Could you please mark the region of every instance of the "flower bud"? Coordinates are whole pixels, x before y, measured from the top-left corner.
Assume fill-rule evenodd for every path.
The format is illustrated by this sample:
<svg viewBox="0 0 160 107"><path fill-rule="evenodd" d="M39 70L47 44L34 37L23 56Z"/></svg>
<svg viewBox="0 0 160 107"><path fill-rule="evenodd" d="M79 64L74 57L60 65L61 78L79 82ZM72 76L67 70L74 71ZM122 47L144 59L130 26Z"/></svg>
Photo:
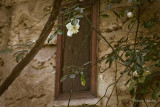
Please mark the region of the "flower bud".
<svg viewBox="0 0 160 107"><path fill-rule="evenodd" d="M127 17L132 18L133 16L132 12L128 12L127 15Z"/></svg>

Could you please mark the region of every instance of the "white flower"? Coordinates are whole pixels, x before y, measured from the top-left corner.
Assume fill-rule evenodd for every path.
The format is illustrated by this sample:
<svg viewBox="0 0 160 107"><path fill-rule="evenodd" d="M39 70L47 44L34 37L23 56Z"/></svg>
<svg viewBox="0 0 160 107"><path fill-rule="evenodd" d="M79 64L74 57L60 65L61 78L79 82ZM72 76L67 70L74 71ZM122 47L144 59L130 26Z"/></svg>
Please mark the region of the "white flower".
<svg viewBox="0 0 160 107"><path fill-rule="evenodd" d="M67 35L71 37L72 35L78 33L79 31L79 27L80 27L79 23L79 19L78 22L75 26L71 24L71 22L66 25L66 27L68 30Z"/></svg>
<svg viewBox="0 0 160 107"><path fill-rule="evenodd" d="M138 76L137 70L133 72L133 76L136 76L134 77Z"/></svg>
<svg viewBox="0 0 160 107"><path fill-rule="evenodd" d="M132 12L128 12L127 15L127 17L132 18L133 16Z"/></svg>

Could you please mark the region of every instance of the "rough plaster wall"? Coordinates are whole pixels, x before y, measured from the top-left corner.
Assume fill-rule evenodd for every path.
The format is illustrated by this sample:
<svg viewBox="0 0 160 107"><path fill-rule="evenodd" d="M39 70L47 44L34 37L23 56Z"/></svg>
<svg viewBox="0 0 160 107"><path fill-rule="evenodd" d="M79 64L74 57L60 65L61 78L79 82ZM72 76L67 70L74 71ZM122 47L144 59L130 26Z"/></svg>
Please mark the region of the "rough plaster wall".
<svg viewBox="0 0 160 107"><path fill-rule="evenodd" d="M123 20L116 21L116 16L110 11L106 12L111 16L108 18L104 18L100 17L99 29L104 37L110 42L112 46L114 45L116 41L125 36L128 31L128 30L127 26L122 26L123 24ZM108 66L108 64L105 64L105 61L103 61L98 64L98 70L99 74L98 77L98 95L102 97L104 94L106 90L105 89L111 84L115 81L115 65L114 65L109 69L104 72L105 73L101 73L99 72L103 72ZM132 101L130 100L130 96L128 92L129 91L125 89L127 88L124 84L126 83L122 81L127 79L126 75L125 77L123 77L117 85L118 88L117 88L119 99L119 107L131 107ZM111 52L112 50L101 37L98 37L98 59L99 59L106 54ZM110 100L107 107L117 107L116 95L114 91L113 95ZM108 90L107 94L106 94L107 97L105 97L103 99L101 107L102 106L106 107L105 106L107 101L107 98L108 97L109 97L112 91L113 87L112 85ZM117 78L120 76L120 72L122 72L124 68L123 66L118 65L118 69ZM127 4L123 4L125 5L117 6L112 7L115 8L117 10L119 10L123 8L128 6ZM105 7L103 0L102 2L101 0L100 7L100 11L104 11L103 10Z"/></svg>
<svg viewBox="0 0 160 107"><path fill-rule="evenodd" d="M56 38L50 42L50 44L45 43L44 47L40 50L36 56L31 62L23 71L23 72L14 82L0 99L0 107L45 107L54 97L54 84L55 64L56 42ZM48 15L42 20L43 16L49 12L50 12L50 7L52 4L53 0L3 0L1 1L0 12L0 49L4 49L7 48L7 44L10 45L21 44L30 41L38 40L37 39L47 20L49 15ZM11 51L11 53L0 54L0 73L1 83L9 74L17 63L15 61L15 57L12 56L15 51ZM19 48L15 48L13 49L17 51L21 49ZM41 20L37 25L36 23L40 20ZM29 27L34 26L31 28Z"/></svg>
<svg viewBox="0 0 160 107"><path fill-rule="evenodd" d="M54 86L55 78L54 80L55 67L56 37L50 44L45 43L45 45L36 56L33 60L23 71L23 72L9 88L6 92L0 99L0 107L46 107L49 103L53 101L54 97ZM37 39L48 17L48 16L36 25L37 20L38 21L47 13L50 11L50 7L52 3L52 0L33 0L17 0L0 0L0 49L4 49L9 45L24 43L28 41L33 41ZM116 22L116 18L113 13L109 12L110 18L101 18L100 16L100 21L99 28L101 32L109 42L114 41L112 45L123 36L125 36L128 30L127 26L122 26L123 20L119 20L119 22ZM114 82L114 72L115 68L114 66L103 74L99 72L101 72L105 70L107 66L104 61L98 64L98 73L97 86L98 98L104 95L106 87L110 84ZM0 77L1 83L9 74L17 63L16 64L15 59L12 55L13 52L8 54L0 54ZM130 96L124 84L123 80L127 80L127 76L124 76L117 85L118 87L118 93L120 101L119 102L119 107L130 107L133 102L130 100ZM105 54L111 52L111 50L107 45L102 38L98 37L98 60ZM114 92L112 96L110 101L108 107L112 107L116 106L116 96ZM102 11L105 7L103 0L101 0L100 5L100 11ZM128 3L120 6L115 6L117 10L128 6ZM105 106L107 100L106 96L101 102L101 106ZM119 69L118 75L124 69L118 64L118 71ZM144 19L151 13L148 13L143 14ZM112 87L108 91L107 95L108 97L111 91ZM160 6L154 6L149 9L153 10L154 8ZM156 17L159 17L158 12ZM32 29L30 27L34 25Z"/></svg>

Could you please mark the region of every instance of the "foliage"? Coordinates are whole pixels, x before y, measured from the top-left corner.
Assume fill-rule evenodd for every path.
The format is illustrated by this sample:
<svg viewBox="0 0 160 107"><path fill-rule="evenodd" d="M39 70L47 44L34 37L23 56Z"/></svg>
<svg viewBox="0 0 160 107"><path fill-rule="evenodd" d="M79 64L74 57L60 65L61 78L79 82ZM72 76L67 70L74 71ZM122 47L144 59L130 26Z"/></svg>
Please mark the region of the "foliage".
<svg viewBox="0 0 160 107"><path fill-rule="evenodd" d="M109 4L106 5L106 10L112 11L113 13L117 17L117 21L119 20L118 19L126 17L124 13L132 12L136 11L138 13L132 17L127 17L130 19L126 20L130 22L128 25L129 33L125 36L127 37L123 37L118 41L117 41L115 45L114 45L111 53L107 55L106 64L108 64L110 69L114 64L112 63L118 61L118 63L126 67L121 73L121 75L127 73L129 77L130 78L126 81L126 85L130 84L128 89L130 93L132 98L136 96L136 95L143 94L152 93L152 97L153 99L157 99L160 95L160 91L159 86L152 86L154 85L150 83L154 81L159 81L158 79L154 80L153 78L153 74L155 73L159 73L160 61L160 51L159 53L160 45L160 35L157 33L151 33L151 31L157 23L158 24L159 24L158 20L154 17L143 21L140 20L141 14L141 8L142 8L144 4L152 5L152 2L156 2L153 0L154 1L136 0L128 0L128 2L133 4L130 7L120 11L121 12L116 12L113 7L113 10L112 8L113 4L118 3L118 5L121 1L112 0ZM134 40L129 39L129 34L133 27L136 20L137 22L137 26L135 34ZM146 31L144 30L143 34L139 35L139 27L143 27L147 30ZM102 14L101 16L104 16L104 18L108 18L105 10ZM134 90L137 89L138 87L138 90Z"/></svg>
<svg viewBox="0 0 160 107"><path fill-rule="evenodd" d="M135 95L134 88L139 84L143 86L143 89L139 90L141 92L139 93L144 93L148 92L147 87L146 78L148 79L150 79L146 77L151 73L157 71L157 67L158 69L160 66L159 59L160 61L160 53L158 50L160 47L160 36L158 35L155 35L151 36L141 36L137 38L136 47L136 51L134 48L135 43L131 44L131 43L126 44L126 41L123 41L124 38L123 38L117 42L118 43L114 45L115 49L115 51L119 54L120 58L124 59L124 62L120 62L122 61L119 59L117 60L121 63L126 67L125 71L122 72L122 74L124 73L128 73L128 76L130 76L130 81L126 83L126 85L130 82L131 82L129 89L130 92L132 97ZM109 63L109 68L111 65L111 63L118 59L114 59L115 55L114 52L113 52L108 55L108 58L105 62ZM108 59L109 59L111 60L108 61ZM133 73L138 72L135 74Z"/></svg>
<svg viewBox="0 0 160 107"><path fill-rule="evenodd" d="M110 2L106 2L106 5L104 11L100 12L100 16L103 18L108 18L110 17L108 11L112 12L116 17L116 21L120 21L118 20L123 19L127 20L124 22L129 22L128 25L128 29L129 31L125 37L123 37L112 46L98 31L94 29L98 34L100 36L107 42L112 50L112 52L102 57L101 60L105 60L105 63L109 69L118 64L116 64L116 63L120 64L125 67L121 73L120 72L121 76L118 80L115 76L115 81L114 86L118 83L120 78L125 74L127 74L129 78L125 83L127 83L124 85L129 85L128 89L132 98L139 94L143 94L152 93L152 97L153 99L157 99L160 95L160 85L159 80L154 80L153 78L153 74L158 73L160 72L159 70L160 66L160 35L157 33L151 33L151 31L154 27L155 25L159 24L158 19L155 18L155 17L145 20L144 21L140 20L141 14L141 8L146 4L153 5L151 4L157 0L127 0L129 1L125 2L130 4L130 6L125 8L126 9L117 10L114 8L112 8L115 4L118 5L121 3L121 0L111 0ZM61 36L63 33L62 27L67 24L71 22L72 26L76 26L80 18L84 17L83 10L84 12L84 8L80 8L78 4L74 4L76 5L69 6L64 9L60 14L61 14L57 19L57 20L62 19L60 20L65 19L62 24L59 24L56 29L55 29L53 34L50 34L50 36L48 40L48 43L55 37L58 35ZM86 63L80 66L71 65L64 68L64 72L66 69L70 69L69 73L61 77L60 83L66 80L66 78L69 78L74 80L77 76L80 76L81 83L84 87L86 83L84 74L85 66L91 63L92 62L86 62ZM16 57L16 61L19 62L28 51L27 49L22 49L24 50L19 50L12 55ZM34 44L36 42L31 41L24 44L17 44L10 47L12 47L31 48ZM136 22L137 22L137 24L134 38L130 39L129 34ZM139 27L143 27L145 30L142 35L139 35ZM2 53L8 52L13 49L9 49L0 51L0 55ZM156 86L154 86L149 82L156 82Z"/></svg>

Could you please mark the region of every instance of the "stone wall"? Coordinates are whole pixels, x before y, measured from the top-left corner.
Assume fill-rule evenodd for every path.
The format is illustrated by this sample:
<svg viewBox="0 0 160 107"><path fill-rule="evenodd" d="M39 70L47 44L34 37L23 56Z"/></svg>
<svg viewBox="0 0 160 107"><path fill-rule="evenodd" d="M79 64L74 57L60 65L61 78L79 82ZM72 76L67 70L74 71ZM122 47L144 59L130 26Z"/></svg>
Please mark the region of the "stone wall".
<svg viewBox="0 0 160 107"><path fill-rule="evenodd" d="M54 101L55 77L56 55L55 57L56 49L56 37L49 44L46 42L42 49L38 53L34 59L32 60L30 64L26 66L22 73L14 82L5 93L4 95L0 97L0 107L55 107L51 103ZM0 49L5 49L11 45L20 44L24 43L28 41L34 41L38 38L40 33L44 26L46 21L47 21L48 15L42 20L43 16L49 12L51 8L52 0L0 0ZM125 20L116 21L116 16L111 12L107 12L111 16L108 18L104 18L100 17L99 29L104 36L108 40L113 44L122 37L125 36L128 31L128 26L123 24ZM107 65L102 61L98 65L97 73L98 71L97 82L97 87L98 99L104 95L106 87L115 81L115 75L114 77L115 72L115 68L114 66L110 69L103 73L99 73L106 69L108 65ZM15 57L13 57L13 53L22 48L12 47L15 49L8 53L0 54L0 84L8 76L16 64ZM123 85L126 83L122 80L127 80L128 76L124 76L117 85L118 86L117 90L119 97L119 107L129 107L133 104L127 89L126 91L127 86ZM103 55L111 52L111 50L104 40L98 36L97 38L98 44L97 56L99 60ZM107 107L116 107L117 102L116 101L116 96L115 91ZM113 6L118 10L130 5L122 3L123 5L117 5ZM104 0L100 0L100 12L105 8ZM160 10L159 4L155 4L155 6L149 8L151 13L153 9ZM107 97L103 97L105 98L99 104L101 107L105 106L106 100L107 102ZM123 69L122 65L118 65L118 71L117 78L119 77L120 73ZM111 93L113 87L110 87L108 91L107 96ZM143 12L144 20L148 13ZM88 100L88 103L92 102L94 104L95 100ZM134 36L134 31L130 34Z"/></svg>
<svg viewBox="0 0 160 107"><path fill-rule="evenodd" d="M113 47L116 42L116 41L120 40L121 37L125 37L129 31L128 26L129 22L127 21L126 17L118 20L118 22L115 15L112 11L108 11L107 14L111 16L108 18L104 18L100 17L99 29L104 37L110 42ZM106 70L108 66L108 64L105 64L105 61L103 61L98 64L99 79L98 77L98 94L99 96L103 96L107 87L115 81L115 68L114 62L113 65L110 69ZM131 97L127 88L129 87L129 83L126 87L125 84L128 79L128 76L126 75L124 76L123 76L117 84L117 94L119 99L119 103L118 107L132 107L134 99L135 98L131 99ZM141 9L141 12L140 21L148 20L149 19L155 17L159 19L159 12L160 6L159 8L160 3L159 2L155 2L151 4L153 5L143 5ZM110 53L112 50L101 37L98 37L98 57L99 59L107 53ZM107 107L117 107L117 97L115 91L114 91L110 100ZM118 12L123 9L128 7L131 5L128 3L123 3L122 1L121 5L114 5L112 8ZM135 25L130 33L128 42L132 42L134 40L136 29L137 23L135 23ZM102 102L102 105L100 106L105 106L106 104L106 102L113 88L113 86L108 89L107 95ZM142 26L142 23L140 23L140 26L138 35L146 36L146 28L145 30ZM121 64L118 64L118 68L117 79L120 75L120 71L121 73L124 69L124 68ZM100 11L103 11L106 5L105 4L103 0L102 0L100 4ZM159 25L157 25L149 32L159 32ZM147 103L149 107L153 107L153 105L158 101L152 101L149 103ZM140 107L146 107L146 106L143 101L140 103ZM147 97L149 101L150 100L154 100L152 98ZM99 73L102 72L105 70L105 72L103 73ZM133 14L136 14L136 12L133 12Z"/></svg>
<svg viewBox="0 0 160 107"><path fill-rule="evenodd" d="M114 45L116 41L120 40L121 37L125 37L128 31L128 29L127 25L123 25L125 19L119 20L117 22L116 17L113 12L109 11L106 13L111 16L108 18L106 18L100 17L99 30L100 30L102 35L110 42L112 46ZM98 73L99 71L98 80L98 94L99 96L103 96L105 92L107 87L115 81L115 71L116 69L114 64L110 69L106 70L108 68L108 64L105 64L105 61L103 61L98 64ZM125 81L123 80L127 80L127 76L124 76L117 84L117 92L119 100L119 107L131 107L131 106L133 103L130 97L128 90L126 90ZM105 55L106 54L112 52L112 50L103 39L99 36L98 39L98 57L99 59ZM115 91L114 91L110 100L107 107L117 107L117 99ZM106 101L107 103L108 98L112 92L114 85L113 85L108 89L107 93L107 97L104 97L101 106L106 106ZM124 4L124 5L116 6L112 7L117 9L115 10L118 11L130 5L128 4ZM120 71L121 73L124 69L124 67L123 66L118 64L118 66L117 79L120 75ZM100 11L103 11L106 5L105 5L103 1L102 2L101 0ZM100 73L100 72L104 72L105 73Z"/></svg>
<svg viewBox="0 0 160 107"><path fill-rule="evenodd" d="M22 73L14 82L0 99L0 107L45 107L49 104L52 99L53 101L54 91L54 86L55 62L56 42L56 38L50 42L50 44L45 43L44 47L40 50L36 56L31 62L23 71ZM48 15L42 20L41 20L44 16L46 14L50 12L50 8L52 4L52 0L2 0L0 8L0 19L1 17L0 24L0 43L1 49L5 49L7 46L11 45L22 44L27 42L28 41L34 41L38 38L41 31L47 20L49 15ZM16 51L27 48L27 47L18 48L15 46L13 50L9 53L0 54L0 69L1 83L9 74L17 63L13 54Z"/></svg>

